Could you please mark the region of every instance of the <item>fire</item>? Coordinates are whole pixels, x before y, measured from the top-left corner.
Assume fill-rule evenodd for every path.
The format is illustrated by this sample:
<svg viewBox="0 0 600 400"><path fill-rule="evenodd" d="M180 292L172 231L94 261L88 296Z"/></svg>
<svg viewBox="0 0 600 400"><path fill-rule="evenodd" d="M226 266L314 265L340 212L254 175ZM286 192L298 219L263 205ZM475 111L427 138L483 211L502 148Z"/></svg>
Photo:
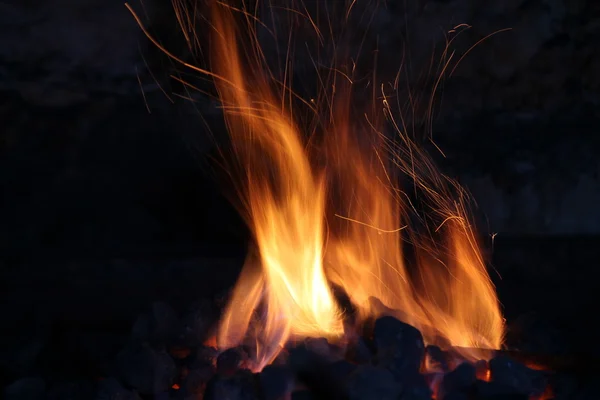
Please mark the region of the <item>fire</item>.
<svg viewBox="0 0 600 400"><path fill-rule="evenodd" d="M494 287L491 282L468 213L468 196L458 184L441 174L427 155L406 133L401 119L395 117L383 85L378 91L372 113L355 113L351 102L356 86L350 75L332 74L330 90L319 99L304 102L318 121L309 125L297 116L297 98L289 86L289 68L282 82L277 80L267 66L255 29L260 22L249 12L231 7L222 2L212 2L211 72L219 95L241 177L235 176L245 215L254 235L257 251L249 256L222 319L216 338L219 348L228 348L252 339L257 349L255 370L272 362L288 341L308 337L342 338L349 327L331 288L333 284L344 291L358 310L358 325L368 318L390 313L420 329L428 343L456 346L465 358L473 360L488 357L484 349L498 349L502 345L504 322ZM320 132L325 139L306 142L305 138ZM398 187L399 180L410 181L406 193ZM385 133L384 122L394 127L394 137Z"/></svg>
<svg viewBox="0 0 600 400"><path fill-rule="evenodd" d="M233 18L229 9L216 6L213 21L216 31L214 47L213 67L216 73L226 79L216 82L220 99L223 103L226 120L236 153L246 172L242 195L246 203L249 221L256 239L259 254L257 258L249 258L222 321L217 338L218 347L231 347L241 343L252 328L258 350L257 369L271 362L285 343L292 337L322 336L334 338L343 335L343 319L326 278L323 263L325 195L324 175L312 169L291 113L273 91L269 75L257 73L263 66L256 62L251 67L245 68L240 58ZM255 312L259 310L259 304L263 306L263 314L259 319L259 325L252 325Z"/></svg>

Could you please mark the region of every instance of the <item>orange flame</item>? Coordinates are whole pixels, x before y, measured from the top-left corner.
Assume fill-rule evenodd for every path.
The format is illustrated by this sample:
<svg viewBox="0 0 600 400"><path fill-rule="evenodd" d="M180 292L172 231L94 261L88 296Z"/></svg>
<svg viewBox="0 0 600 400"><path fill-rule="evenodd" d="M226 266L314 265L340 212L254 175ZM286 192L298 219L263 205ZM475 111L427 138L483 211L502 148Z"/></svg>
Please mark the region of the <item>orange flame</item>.
<svg viewBox="0 0 600 400"><path fill-rule="evenodd" d="M322 144L326 158L326 163L316 163L303 139L303 131L294 118L293 93L287 86L276 81L266 66L254 27L257 21L248 13L242 13L249 34L244 44L232 8L218 1L213 6L212 74L221 100L235 155L244 174L238 184L246 213L257 244L257 254L249 257L219 327L217 342L220 348L234 347L249 337L256 341L258 352L255 369L259 369L274 359L288 340L307 336L337 338L344 334L344 319L330 288L330 282L342 288L357 307L360 320L389 312L421 329L428 343L446 343L466 349L462 355L469 359L487 357L486 353L472 349L498 349L502 344L504 325L495 290L491 282L467 212L467 196L462 188L439 172L425 153L402 130L393 115L385 93L381 90L381 115L395 128L396 136L391 138L382 133L377 112L359 119L351 115L352 79L334 81L324 110L312 110L328 112L328 120L320 124L326 134ZM397 180L409 178L414 193L419 194L417 199L397 188ZM407 267L407 248L412 249L413 266ZM378 299L389 311L375 307L372 298ZM331 220L328 199L336 211Z"/></svg>
<svg viewBox="0 0 600 400"><path fill-rule="evenodd" d="M214 26L217 31L213 69L229 82L217 81L219 96L224 105L226 120L236 153L246 170L246 180L243 193L249 215L249 220L258 245L260 264L259 269L254 258L249 259L239 280L238 285L226 311L217 338L218 347L230 347L240 343L248 332L253 316L262 300L265 313L254 336L258 341L258 368L271 361L291 336L315 336L337 337L343 334L342 317L326 279L322 264L323 259L325 190L323 176L314 172L305 153L299 134L290 114L272 90L268 77L258 72L262 66L257 63L250 68L245 68L238 54L237 41L231 14L226 11L214 13ZM251 85L249 77L254 78Z"/></svg>

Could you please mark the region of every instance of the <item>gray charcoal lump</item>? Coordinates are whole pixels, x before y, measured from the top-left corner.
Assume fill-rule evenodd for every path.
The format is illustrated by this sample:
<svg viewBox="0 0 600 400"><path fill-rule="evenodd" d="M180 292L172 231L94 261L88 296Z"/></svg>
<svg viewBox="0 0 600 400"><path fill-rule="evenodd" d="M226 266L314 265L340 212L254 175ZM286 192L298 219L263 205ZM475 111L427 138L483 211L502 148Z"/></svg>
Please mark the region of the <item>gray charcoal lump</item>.
<svg viewBox="0 0 600 400"><path fill-rule="evenodd" d="M175 362L166 351L158 351L144 344L140 345L131 344L123 349L117 356L116 364L116 368L120 377L125 384L136 389L141 393L148 394L156 394L167 391L172 384L177 374L177 368Z"/></svg>
<svg viewBox="0 0 600 400"><path fill-rule="evenodd" d="M287 366L269 365L263 369L259 375L261 392L263 400L277 400L292 392L294 384L294 374Z"/></svg>
<svg viewBox="0 0 600 400"><path fill-rule="evenodd" d="M370 365L361 365L347 377L348 396L350 400L397 400L401 393L401 387L391 372L386 369Z"/></svg>
<svg viewBox="0 0 600 400"><path fill-rule="evenodd" d="M207 384L215 375L215 369L210 365L208 365L203 367L195 369L190 369L185 376L181 384L180 393L181 396L198 396L203 394Z"/></svg>
<svg viewBox="0 0 600 400"><path fill-rule="evenodd" d="M463 363L453 370L449 370L448 353L435 346L424 346L423 337L418 329L393 317L387 316L376 319L368 336L355 338L344 348L330 344L325 338L308 338L296 345L290 344L273 363L267 366L258 374L247 369L256 349L240 346L222 351L203 345L192 337L202 337L206 332L202 313L193 313L183 322L187 345L182 344L178 331L182 328L175 313L164 303L154 303L148 312L142 314L134 324L130 341L117 355L113 369L106 368L110 378L96 382L89 380L47 383L38 378L26 378L15 382L6 388L3 394L6 399L55 399L138 400L149 398L160 400L279 400L283 399L304 400L320 399L335 400L431 400L432 394L430 384L434 379L438 400L524 400L543 392L547 384L547 376L505 356L499 356L481 365L490 370L491 382L477 380L478 373L477 364ZM440 368L427 375L420 370L426 357Z"/></svg>
<svg viewBox="0 0 600 400"><path fill-rule="evenodd" d="M495 382L476 381L475 387L476 399L479 400L526 400L530 397L527 394L519 393L513 388L509 386Z"/></svg>
<svg viewBox="0 0 600 400"><path fill-rule="evenodd" d="M141 397L135 391L129 390L123 387L119 381L115 378L109 378L101 381L98 386L97 391L96 400L141 400Z"/></svg>
<svg viewBox="0 0 600 400"><path fill-rule="evenodd" d="M315 353L319 355L325 359L331 359L336 356L333 354L335 350L331 344L330 344L326 338L307 338L303 341L306 348Z"/></svg>
<svg viewBox="0 0 600 400"><path fill-rule="evenodd" d="M425 352L428 358L439 367L440 371L445 372L449 372L449 367L447 359L447 354L440 347L433 345L428 345L425 350Z"/></svg>
<svg viewBox="0 0 600 400"><path fill-rule="evenodd" d="M394 376L401 379L407 376L412 376L419 372L423 360L425 348L422 335L418 329L395 318L387 316L378 319L375 323L373 334L373 338L376 349L376 355L377 365L387 368L394 374Z"/></svg>
<svg viewBox="0 0 600 400"><path fill-rule="evenodd" d="M188 363L188 367L191 369L201 368L207 366L216 366L216 362L218 355L217 349L211 347L205 346L200 346L191 352L190 356L187 361Z"/></svg>
<svg viewBox="0 0 600 400"><path fill-rule="evenodd" d="M443 400L469 400L469 397L466 393L462 392L452 392L445 394L440 398Z"/></svg>
<svg viewBox="0 0 600 400"><path fill-rule="evenodd" d="M90 380L81 380L77 381L73 381L59 382L49 389L45 396L45 400L68 400L89 399L93 398L96 391L95 385Z"/></svg>
<svg viewBox="0 0 600 400"><path fill-rule="evenodd" d="M499 356L490 360L489 365L493 381L497 383L514 389L518 393L527 395L540 394L544 391L546 384L545 380L540 372L532 370L517 361L505 356Z"/></svg>
<svg viewBox="0 0 600 400"><path fill-rule="evenodd" d="M476 368L472 365L466 362L461 364L452 371L446 374L445 375L442 381L441 388L441 393L449 393L466 390L475 384L476 380Z"/></svg>
<svg viewBox="0 0 600 400"><path fill-rule="evenodd" d="M204 396L204 400L255 400L259 399L258 386L254 374L248 370L238 370L235 374L228 376L217 375L208 382Z"/></svg>
<svg viewBox="0 0 600 400"><path fill-rule="evenodd" d="M346 353L345 358L347 360L358 364L362 364L369 363L372 359L374 355L364 339L365 338L359 337L349 348Z"/></svg>
<svg viewBox="0 0 600 400"><path fill-rule="evenodd" d="M339 360L329 365L329 369L330 369L335 377L340 381L346 379L358 366L352 363L345 360Z"/></svg>
<svg viewBox="0 0 600 400"><path fill-rule="evenodd" d="M319 398L329 399L334 400L347 398L345 391L345 387L334 372L330 367L331 364L322 356L308 349L304 343L289 351L288 364L295 376L297 381L311 391Z"/></svg>
<svg viewBox="0 0 600 400"><path fill-rule="evenodd" d="M411 376L406 376L402 379L401 383L402 391L402 400L430 400L432 396L432 392L430 387L424 376L420 374L416 373Z"/></svg>
<svg viewBox="0 0 600 400"><path fill-rule="evenodd" d="M180 330L178 334L178 340L182 346L183 345L193 347L202 345L202 343L206 338L215 319L213 309L209 302L203 301L198 301L192 305L189 309L183 316L181 320Z"/></svg>
<svg viewBox="0 0 600 400"><path fill-rule="evenodd" d="M248 355L245 350L241 347L235 347L226 350L219 354L217 358L217 373L222 374L232 374L243 367L248 360Z"/></svg>
<svg viewBox="0 0 600 400"><path fill-rule="evenodd" d="M311 391L307 390L297 390L299 391L294 391L291 395L291 400L318 400L318 399Z"/></svg>

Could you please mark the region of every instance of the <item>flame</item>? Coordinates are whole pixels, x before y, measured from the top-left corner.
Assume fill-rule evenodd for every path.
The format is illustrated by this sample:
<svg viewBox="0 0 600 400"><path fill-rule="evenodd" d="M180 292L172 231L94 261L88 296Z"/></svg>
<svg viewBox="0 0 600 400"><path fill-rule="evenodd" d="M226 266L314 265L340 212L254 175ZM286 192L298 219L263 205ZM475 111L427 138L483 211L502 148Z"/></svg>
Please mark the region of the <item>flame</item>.
<svg viewBox="0 0 600 400"><path fill-rule="evenodd" d="M344 290L358 310L358 322L385 313L394 315L420 329L428 343L445 343L462 348L462 356L473 361L488 355L477 349L499 349L502 343L504 324L494 286L491 282L468 214L466 193L458 184L441 174L425 152L405 134L403 124L395 118L383 88L372 113L357 118L351 103L354 86L352 79L333 73L332 92L309 104L316 116L323 112L328 116L317 124L299 124L295 113L297 100L286 82L278 82L267 67L255 30L257 23L253 15L214 1L212 8L211 68L242 177L236 180L246 215L257 245L257 252L249 256L225 311L217 335L219 348L233 347L250 337L257 344L256 370L270 363L289 340L311 337L342 338L346 320L334 297L330 283ZM307 125L320 127L325 137L317 146L309 147L304 140ZM410 180L409 193L399 190L398 180ZM394 127L395 136L385 134L383 120ZM324 163L316 156L315 147L324 154ZM236 23L236 16L241 16L245 23Z"/></svg>
<svg viewBox="0 0 600 400"><path fill-rule="evenodd" d="M213 69L227 81L217 81L217 87L236 154L245 168L246 175L243 191L250 222L258 246L259 260L249 258L222 321L217 339L219 347L230 347L242 342L251 326L252 318L261 302L264 307L260 326L255 326L258 351L258 368L271 361L290 338L312 336L338 337L343 334L343 319L325 276L323 265L325 190L323 175L314 171L309 162L296 125L291 115L274 92L268 76L260 73L262 65L256 63L247 69L241 62L232 16L229 9L217 7L212 19L216 30Z"/></svg>
<svg viewBox="0 0 600 400"><path fill-rule="evenodd" d="M399 129L400 143L391 142L379 131L375 131L372 156L350 138L353 132L349 122L344 125L338 123L336 132L329 132L331 152L337 180L342 182L347 190L341 197L348 215L342 236L329 246L327 270L329 279L346 291L365 317L379 313L370 298L375 297L387 307L394 310L397 317L419 328L429 343L436 343L440 337L459 349L462 356L475 361L484 354L476 349L498 349L502 342L504 324L494 287L490 280L472 228L468 221L465 192L455 183L440 174L427 156L405 135ZM441 221L434 232L437 236L422 234L431 232L427 224L414 208L408 194L400 191L394 186L393 171L408 176L420 192L422 198L431 213L431 219ZM412 244L418 275L410 277L401 245L402 242ZM388 119L395 123L388 103L384 100L383 109ZM351 121L350 116L341 114L340 121ZM386 166L382 153L387 155L391 160Z"/></svg>

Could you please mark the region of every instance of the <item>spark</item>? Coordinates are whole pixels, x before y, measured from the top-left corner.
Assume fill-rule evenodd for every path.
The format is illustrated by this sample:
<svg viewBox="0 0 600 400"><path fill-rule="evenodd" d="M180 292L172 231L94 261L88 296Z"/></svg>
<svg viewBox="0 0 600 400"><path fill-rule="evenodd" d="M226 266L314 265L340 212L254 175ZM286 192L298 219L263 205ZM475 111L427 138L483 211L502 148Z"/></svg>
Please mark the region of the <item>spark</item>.
<svg viewBox="0 0 600 400"><path fill-rule="evenodd" d="M343 216L339 214L334 214L334 216L339 218L342 219L368 227L375 230L380 233L396 233L401 231L408 227L407 226L403 226L395 229L389 230L382 229L364 222L358 220Z"/></svg>
<svg viewBox="0 0 600 400"><path fill-rule="evenodd" d="M487 40L488 39L500 33L510 31L514 28L504 28L491 33L479 40L468 49L459 59L452 70L451 71L449 76L453 75L456 69L463 59L475 48L480 44Z"/></svg>

